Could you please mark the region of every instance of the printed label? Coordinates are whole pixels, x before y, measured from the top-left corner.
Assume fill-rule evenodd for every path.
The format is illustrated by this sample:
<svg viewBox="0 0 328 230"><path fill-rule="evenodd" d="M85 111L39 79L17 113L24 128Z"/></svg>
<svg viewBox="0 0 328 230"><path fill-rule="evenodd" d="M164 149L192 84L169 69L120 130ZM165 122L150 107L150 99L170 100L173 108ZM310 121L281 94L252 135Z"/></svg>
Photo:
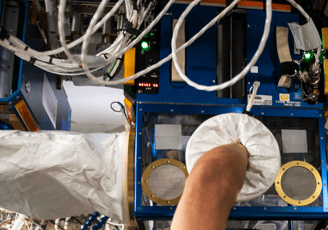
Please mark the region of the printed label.
<svg viewBox="0 0 328 230"><path fill-rule="evenodd" d="M283 104L284 106L299 107L301 106L301 102L299 101L283 101L279 100L281 101L275 101L276 104Z"/></svg>
<svg viewBox="0 0 328 230"><path fill-rule="evenodd" d="M288 25L294 38L295 45L297 49L305 50L304 49L304 43L303 34L301 26L295 23L288 23Z"/></svg>
<svg viewBox="0 0 328 230"><path fill-rule="evenodd" d="M272 96L262 95L256 95L253 102L253 105L272 105ZM248 101L250 100L252 95L250 93L248 96Z"/></svg>

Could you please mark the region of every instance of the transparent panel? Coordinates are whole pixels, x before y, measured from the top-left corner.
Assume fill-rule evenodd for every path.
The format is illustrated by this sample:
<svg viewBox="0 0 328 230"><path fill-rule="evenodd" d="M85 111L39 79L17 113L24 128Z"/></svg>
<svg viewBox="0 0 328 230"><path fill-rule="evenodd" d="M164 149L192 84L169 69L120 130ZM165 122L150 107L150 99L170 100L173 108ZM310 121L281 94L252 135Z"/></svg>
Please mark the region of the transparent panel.
<svg viewBox="0 0 328 230"><path fill-rule="evenodd" d="M171 114L144 113L143 122L143 172L150 163L159 159L166 158L175 159L185 164L185 154L186 146L190 137L202 122L216 115L199 115ZM266 117L255 117L259 120L273 133L279 145L281 153L282 165L288 162L297 160L304 161L312 165L321 173L320 147L319 134L318 119L314 118ZM155 145L155 124L169 124L167 125L177 124L181 125L181 149L166 149L156 150ZM248 202L242 202L236 203L236 206L278 206L285 207L289 205L281 199L277 193L274 184L266 193L259 197ZM283 139L283 130L287 130L287 133L296 133L295 138L296 141L302 141L301 136L305 136L307 143L301 148L297 148L293 153L293 146L288 145L288 151L286 151L286 143L290 140ZM300 193L293 195L306 196L313 190L313 187L304 185L311 184L311 174L310 176L303 172L302 180L304 179L303 183L298 184ZM291 178L286 177L285 183L287 188L290 181L300 181L298 173L293 173L291 170L289 177ZM322 206L322 195L317 200L308 206ZM149 201L147 205L157 205ZM290 132L291 131L297 130L301 132ZM293 186L291 183L289 187Z"/></svg>

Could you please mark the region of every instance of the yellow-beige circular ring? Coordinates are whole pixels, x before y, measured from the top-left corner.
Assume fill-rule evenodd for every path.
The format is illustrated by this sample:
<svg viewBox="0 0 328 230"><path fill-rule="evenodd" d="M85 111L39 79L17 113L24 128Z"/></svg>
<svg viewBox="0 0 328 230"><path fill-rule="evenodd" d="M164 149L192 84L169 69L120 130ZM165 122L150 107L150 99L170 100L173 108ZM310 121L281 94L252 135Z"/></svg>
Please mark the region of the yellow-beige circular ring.
<svg viewBox="0 0 328 230"><path fill-rule="evenodd" d="M292 161L285 164L281 167L278 175L275 181L275 187L277 192L282 199L286 202L292 205L297 206L304 206L310 204L316 200L320 195L322 188L322 180L320 175L316 168L311 165L311 164L301 161ZM311 172L314 177L316 181L316 187L315 191L309 198L302 200L296 200L291 198L286 195L281 186L281 181L282 177L287 170L294 167L301 167L305 168Z"/></svg>
<svg viewBox="0 0 328 230"><path fill-rule="evenodd" d="M162 165L173 165L179 168L184 173L186 177L188 176L188 172L186 168L186 165L181 162L177 160L166 158L165 159L161 159L153 162L149 165L148 166L143 173L142 178L142 187L144 192L147 196L150 199L154 202L161 205L169 206L174 205L178 203L181 197L181 195L173 199L169 200L164 200L157 197L152 193L149 187L148 180L149 182L149 177L152 171L156 168Z"/></svg>

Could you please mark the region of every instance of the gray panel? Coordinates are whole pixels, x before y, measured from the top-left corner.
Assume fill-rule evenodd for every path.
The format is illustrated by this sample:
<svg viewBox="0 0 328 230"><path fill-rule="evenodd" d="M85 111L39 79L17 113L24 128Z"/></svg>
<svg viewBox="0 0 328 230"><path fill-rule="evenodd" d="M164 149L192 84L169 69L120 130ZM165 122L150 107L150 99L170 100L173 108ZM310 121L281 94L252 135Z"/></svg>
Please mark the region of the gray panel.
<svg viewBox="0 0 328 230"><path fill-rule="evenodd" d="M283 153L306 153L308 152L307 139L307 134L306 130L283 130L285 129L281 130L282 134Z"/></svg>
<svg viewBox="0 0 328 230"><path fill-rule="evenodd" d="M158 124L156 125L155 126L155 142L156 150L165 149L182 149L181 137L182 133L181 130L181 126L180 124L174 125L162 125Z"/></svg>

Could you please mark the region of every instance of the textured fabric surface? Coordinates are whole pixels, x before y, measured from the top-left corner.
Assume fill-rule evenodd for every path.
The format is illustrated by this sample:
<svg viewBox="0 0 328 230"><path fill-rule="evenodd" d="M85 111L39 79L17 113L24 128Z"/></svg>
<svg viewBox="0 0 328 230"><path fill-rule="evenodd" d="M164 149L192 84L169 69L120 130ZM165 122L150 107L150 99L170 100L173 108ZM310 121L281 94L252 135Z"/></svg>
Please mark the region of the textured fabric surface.
<svg viewBox="0 0 328 230"><path fill-rule="evenodd" d="M24 214L31 217L41 219L53 219L92 213L96 211L108 216L121 223L128 221L123 214L123 186L125 175L123 168L126 149L126 132L113 134L83 134L59 131L26 132L16 131L0 131L0 207Z"/></svg>
<svg viewBox="0 0 328 230"><path fill-rule="evenodd" d="M246 176L244 184L237 198L237 202L248 201L261 195L267 191L273 184L279 171L281 164L280 153L278 144L275 138L268 128L261 123L260 121L245 114L225 114L223 115L219 115L209 119L200 125L191 137L188 143L186 151L186 162L187 168L190 173L198 159L206 152L216 147L233 143L240 143L245 146L250 154L249 163L249 167L246 173Z"/></svg>

